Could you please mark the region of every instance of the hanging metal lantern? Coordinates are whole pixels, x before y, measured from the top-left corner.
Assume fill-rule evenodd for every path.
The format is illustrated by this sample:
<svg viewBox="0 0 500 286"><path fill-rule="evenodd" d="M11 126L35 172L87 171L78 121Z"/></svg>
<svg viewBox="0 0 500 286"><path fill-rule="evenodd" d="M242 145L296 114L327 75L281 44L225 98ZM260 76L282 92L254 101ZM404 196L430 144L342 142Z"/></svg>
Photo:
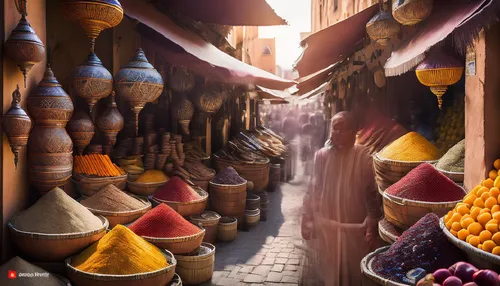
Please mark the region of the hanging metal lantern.
<svg viewBox="0 0 500 286"><path fill-rule="evenodd" d="M115 84L117 95L121 97L130 104L136 119L136 136L138 136L138 117L140 112L144 107L146 103L155 101L161 94L163 90L164 84L161 74L149 63L142 49L139 49L132 61L121 68L115 78Z"/></svg>
<svg viewBox="0 0 500 286"><path fill-rule="evenodd" d="M62 12L66 19L69 21L77 22L85 31L86 36L91 40L91 47L90 49L93 53L95 45L95 40L103 30L117 26L123 20L123 9L118 0L66 0L61 2L61 6Z"/></svg>
<svg viewBox="0 0 500 286"><path fill-rule="evenodd" d="M175 66L171 66L170 71L170 76L168 80L170 89L176 92L188 92L192 91L195 86L196 80L194 75L188 70L181 67Z"/></svg>
<svg viewBox="0 0 500 286"><path fill-rule="evenodd" d="M186 134L190 134L189 125L193 117L194 113L194 107L191 101L184 96L180 97L176 98L171 106L171 113L174 120L179 122L181 126L184 133Z"/></svg>
<svg viewBox="0 0 500 286"><path fill-rule="evenodd" d="M12 94L12 101L11 106L7 112L3 115L2 120L2 126L3 130L8 138L9 144L14 155L14 160L15 168L17 169L18 162L19 152L21 148L27 145L28 140L32 125L32 122L30 118L22 108L20 105L21 99L21 94L19 90L19 86L17 84L17 88Z"/></svg>
<svg viewBox="0 0 500 286"><path fill-rule="evenodd" d="M124 125L124 119L119 111L115 99L115 95L113 91L109 98L109 100L106 108L102 114L99 117L96 123L97 127L104 133L105 140L104 145L113 147L116 143L118 133L123 129Z"/></svg>
<svg viewBox="0 0 500 286"><path fill-rule="evenodd" d="M89 106L91 118L93 118L94 105L101 99L107 97L112 92L113 86L113 79L111 74L102 64L99 58L92 52L91 52L83 63L75 69L71 76L70 91L72 95L76 95L86 100Z"/></svg>
<svg viewBox="0 0 500 286"><path fill-rule="evenodd" d="M400 30L400 25L393 17L391 13L388 8L384 7L383 0L379 0L380 11L366 24L366 30L370 38L376 42L381 45L386 45L392 37L398 34Z"/></svg>
<svg viewBox="0 0 500 286"><path fill-rule="evenodd" d="M72 115L71 119L67 125L67 131L71 138L76 148L78 155L82 155L85 149L90 143L94 136L95 132L95 128L93 123L90 117L82 110L78 110Z"/></svg>
<svg viewBox="0 0 500 286"><path fill-rule="evenodd" d="M431 91L438 97L438 102L440 109L442 105L442 96L446 91L449 85L452 85L458 82L462 77L464 70L464 64L451 56L440 52L433 52L420 64L416 68L416 75L419 81L426 86L430 87Z"/></svg>
<svg viewBox="0 0 500 286"><path fill-rule="evenodd" d="M392 0L392 14L395 20L404 25L414 25L424 20L431 14L433 6L433 0Z"/></svg>
<svg viewBox="0 0 500 286"><path fill-rule="evenodd" d="M5 52L6 56L12 59L18 66L24 77L24 86L26 87L27 74L35 64L42 61L45 57L45 49L44 45L26 19L27 15L27 8L26 10L27 0L15 0L15 3L19 12L22 16L18 24L5 43Z"/></svg>

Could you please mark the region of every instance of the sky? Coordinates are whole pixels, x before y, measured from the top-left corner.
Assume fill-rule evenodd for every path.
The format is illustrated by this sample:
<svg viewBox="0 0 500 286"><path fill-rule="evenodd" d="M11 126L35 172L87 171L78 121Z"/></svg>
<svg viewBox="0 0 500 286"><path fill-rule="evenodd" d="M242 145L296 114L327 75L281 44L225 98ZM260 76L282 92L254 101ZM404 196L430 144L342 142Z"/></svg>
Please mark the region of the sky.
<svg viewBox="0 0 500 286"><path fill-rule="evenodd" d="M300 55L302 50L299 45L301 32L310 32L311 28L311 7L310 0L266 0L276 12L280 16L288 22L289 26L281 26L259 27L259 38L276 38L276 64L286 69L291 69L293 64Z"/></svg>

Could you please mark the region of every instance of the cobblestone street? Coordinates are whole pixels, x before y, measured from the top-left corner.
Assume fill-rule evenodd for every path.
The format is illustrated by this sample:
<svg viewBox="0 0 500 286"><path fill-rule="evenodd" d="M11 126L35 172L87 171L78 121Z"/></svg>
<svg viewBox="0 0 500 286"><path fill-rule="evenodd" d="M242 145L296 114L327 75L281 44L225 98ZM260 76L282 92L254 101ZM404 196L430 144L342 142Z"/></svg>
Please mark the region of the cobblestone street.
<svg viewBox="0 0 500 286"><path fill-rule="evenodd" d="M217 244L215 270L212 281L206 285L227 285L231 286L244 285L298 285L303 252L296 246L301 244L299 223L303 196L305 191L305 180L297 179L291 183L281 184L280 190L269 194L270 205L267 222L262 222L248 232L240 231L236 240L228 244Z"/></svg>

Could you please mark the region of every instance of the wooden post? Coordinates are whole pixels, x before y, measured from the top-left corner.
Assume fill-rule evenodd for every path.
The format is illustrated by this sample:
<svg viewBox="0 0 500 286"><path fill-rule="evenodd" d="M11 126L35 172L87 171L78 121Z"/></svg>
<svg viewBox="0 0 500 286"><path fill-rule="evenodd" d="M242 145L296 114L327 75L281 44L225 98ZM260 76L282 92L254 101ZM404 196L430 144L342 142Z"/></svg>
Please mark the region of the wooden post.
<svg viewBox="0 0 500 286"><path fill-rule="evenodd" d="M212 121L212 117L210 116L208 116L206 120L206 151L207 155L211 156L212 140L212 135L211 137L212 131L212 127L211 125Z"/></svg>
<svg viewBox="0 0 500 286"><path fill-rule="evenodd" d="M250 98L248 94L246 96L246 117L245 124L246 130L249 130L251 126L251 107Z"/></svg>

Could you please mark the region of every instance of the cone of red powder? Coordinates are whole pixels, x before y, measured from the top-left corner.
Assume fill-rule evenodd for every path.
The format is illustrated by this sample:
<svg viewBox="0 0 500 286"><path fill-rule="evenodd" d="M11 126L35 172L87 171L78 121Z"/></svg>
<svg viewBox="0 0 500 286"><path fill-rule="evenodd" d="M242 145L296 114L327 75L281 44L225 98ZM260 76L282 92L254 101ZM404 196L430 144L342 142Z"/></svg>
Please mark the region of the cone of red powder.
<svg viewBox="0 0 500 286"><path fill-rule="evenodd" d="M161 201L178 202L184 203L188 202L197 201L203 198L195 191L185 182L181 178L177 177L173 177L165 183L160 189L155 192L153 198Z"/></svg>

